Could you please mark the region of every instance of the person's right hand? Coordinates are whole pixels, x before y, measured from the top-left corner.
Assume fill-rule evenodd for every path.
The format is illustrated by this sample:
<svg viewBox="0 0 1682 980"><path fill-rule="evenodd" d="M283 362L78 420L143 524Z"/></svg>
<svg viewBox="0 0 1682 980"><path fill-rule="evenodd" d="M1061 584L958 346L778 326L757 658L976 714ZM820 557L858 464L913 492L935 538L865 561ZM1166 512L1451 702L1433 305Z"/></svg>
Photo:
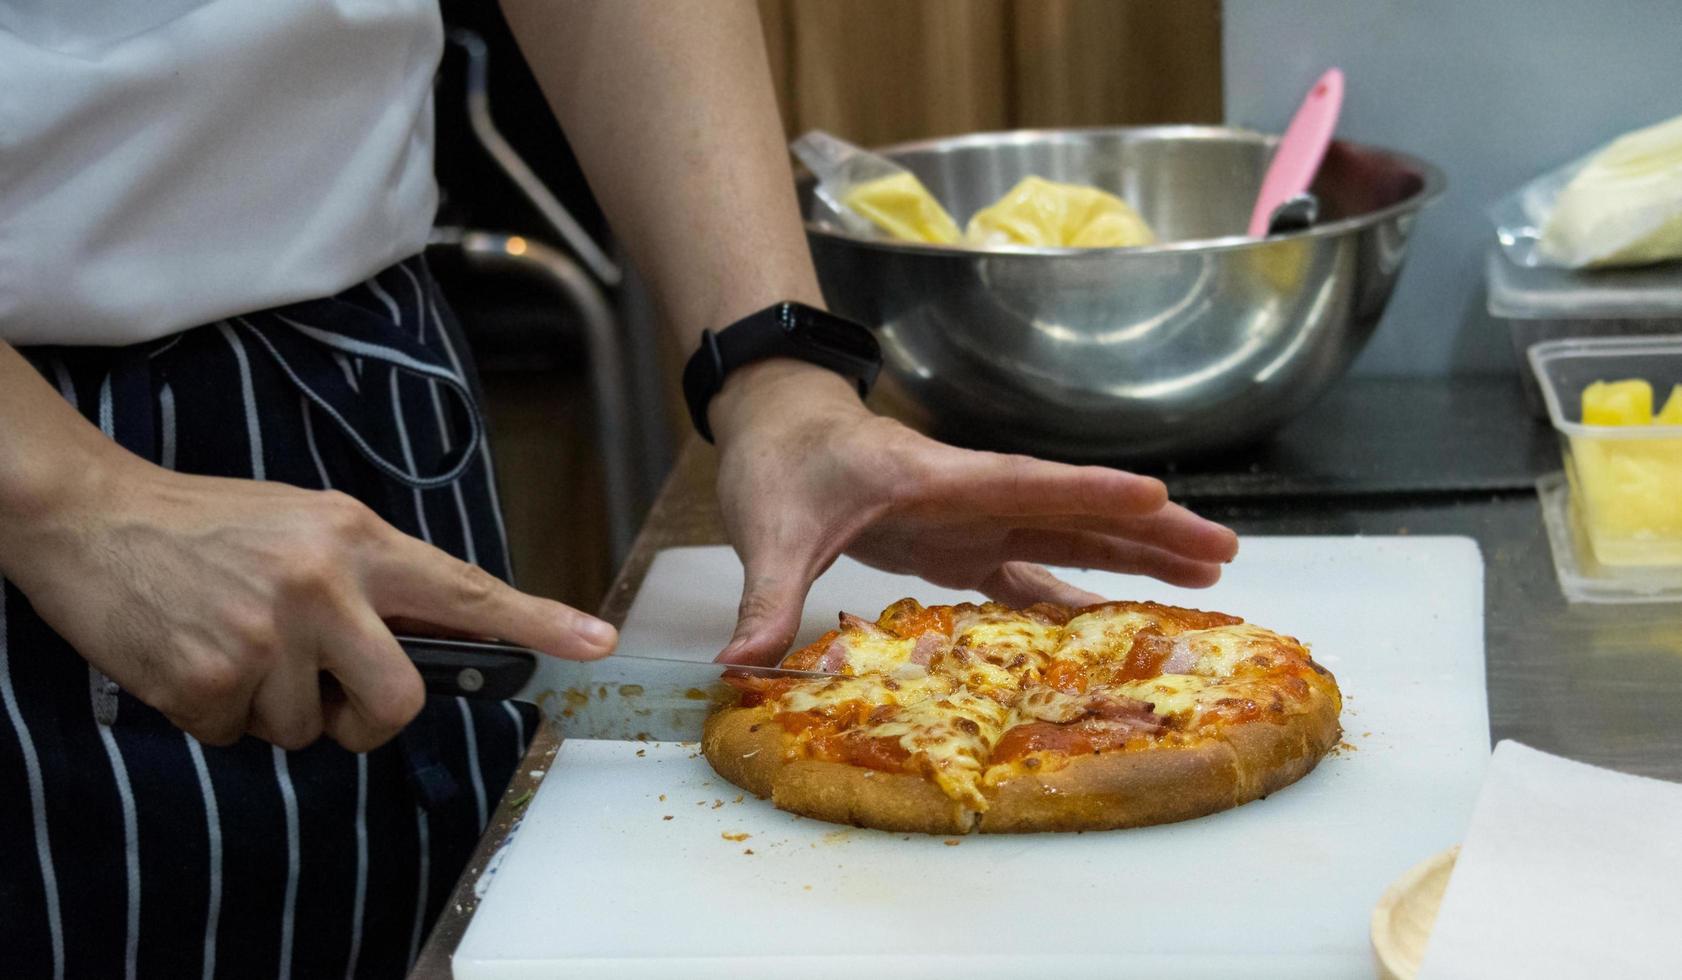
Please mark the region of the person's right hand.
<svg viewBox="0 0 1682 980"><path fill-rule="evenodd" d="M340 493L309 491L281 484L178 474L118 452L6 542L8 573L43 618L97 668L202 742L225 745L248 733L290 750L309 745L324 733L351 751L367 751L390 739L419 712L425 698L421 680L384 622L390 618L429 624L442 632L504 639L563 658L592 659L609 654L617 639L612 626L561 604L521 593L478 568L398 531L359 502ZM323 673L335 679L344 697L323 697Z"/></svg>

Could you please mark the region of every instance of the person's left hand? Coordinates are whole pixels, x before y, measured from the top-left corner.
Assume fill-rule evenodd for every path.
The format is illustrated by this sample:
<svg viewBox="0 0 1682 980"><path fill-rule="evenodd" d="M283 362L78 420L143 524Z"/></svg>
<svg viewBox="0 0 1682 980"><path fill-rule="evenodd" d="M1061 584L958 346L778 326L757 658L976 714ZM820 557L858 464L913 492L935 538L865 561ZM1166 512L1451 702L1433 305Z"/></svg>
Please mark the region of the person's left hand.
<svg viewBox="0 0 1682 980"><path fill-rule="evenodd" d="M1169 502L1161 481L1105 467L1063 465L1020 456L962 450L936 442L865 408L848 381L826 370L788 360L754 365L731 378L709 409L721 456L718 491L728 535L744 565L745 579L736 632L718 660L743 663L773 662L793 642L810 585L843 553L879 569L917 575L938 586L976 590L1016 607L1042 601L1081 606L1104 599L1063 582L1038 563L1148 575L1175 585L1197 587L1213 584L1238 549L1235 533Z"/></svg>

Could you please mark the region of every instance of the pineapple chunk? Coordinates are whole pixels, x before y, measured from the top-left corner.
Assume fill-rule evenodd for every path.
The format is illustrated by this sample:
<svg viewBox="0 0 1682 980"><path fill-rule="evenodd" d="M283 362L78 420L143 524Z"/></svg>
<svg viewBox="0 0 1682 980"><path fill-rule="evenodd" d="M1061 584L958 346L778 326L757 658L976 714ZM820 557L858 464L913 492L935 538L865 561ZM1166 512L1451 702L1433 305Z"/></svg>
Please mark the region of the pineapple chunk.
<svg viewBox="0 0 1682 980"><path fill-rule="evenodd" d="M1156 236L1136 210L1119 197L1091 186L1061 183L1030 175L1023 179L994 204L976 213L969 221L966 233L969 243L985 246L998 244L1043 247L1118 247L1154 244Z"/></svg>
<svg viewBox="0 0 1682 980"><path fill-rule="evenodd" d="M1653 423L1653 393L1651 385L1645 380L1634 379L1609 382L1598 381L1591 384L1582 392L1582 422L1587 425L1614 426L1645 426Z"/></svg>
<svg viewBox="0 0 1682 980"><path fill-rule="evenodd" d="M1682 425L1682 384L1673 385L1672 390L1662 409L1656 415L1653 420L1654 424L1663 425Z"/></svg>
<svg viewBox="0 0 1682 980"><path fill-rule="evenodd" d="M955 244L961 235L955 222L944 208L915 176L907 172L870 181L856 187L846 194L843 201L846 207L864 216L896 239L933 244Z"/></svg>

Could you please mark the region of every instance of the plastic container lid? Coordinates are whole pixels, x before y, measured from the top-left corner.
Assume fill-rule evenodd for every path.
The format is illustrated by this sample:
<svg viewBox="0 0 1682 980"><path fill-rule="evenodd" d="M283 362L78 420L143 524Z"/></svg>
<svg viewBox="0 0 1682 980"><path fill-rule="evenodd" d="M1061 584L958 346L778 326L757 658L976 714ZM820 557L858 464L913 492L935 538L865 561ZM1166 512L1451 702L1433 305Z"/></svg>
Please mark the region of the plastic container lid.
<svg viewBox="0 0 1682 980"><path fill-rule="evenodd" d="M1682 318L1682 262L1671 262L1637 268L1578 271L1548 267L1527 268L1515 264L1497 247L1492 247L1486 260L1489 314L1505 319L1615 319Z"/></svg>
<svg viewBox="0 0 1682 980"><path fill-rule="evenodd" d="M1682 426L1668 425L1620 426L1591 426L1581 423L1581 391L1594 381L1626 377L1644 377L1657 388L1661 400L1673 384L1682 384L1682 335L1642 337L1605 337L1557 340L1534 345L1528 349L1528 358L1541 389L1552 424L1562 435L1595 440L1678 440Z"/></svg>

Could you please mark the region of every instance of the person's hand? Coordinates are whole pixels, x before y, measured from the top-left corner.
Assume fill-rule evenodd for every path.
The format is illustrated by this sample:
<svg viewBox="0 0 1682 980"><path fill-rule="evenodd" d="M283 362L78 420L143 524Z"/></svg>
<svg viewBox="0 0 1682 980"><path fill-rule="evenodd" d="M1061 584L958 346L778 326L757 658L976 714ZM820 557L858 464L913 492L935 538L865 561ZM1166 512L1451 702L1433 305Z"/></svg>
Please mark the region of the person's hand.
<svg viewBox="0 0 1682 980"><path fill-rule="evenodd" d="M94 666L206 744L228 744L248 733L287 749L302 748L324 733L351 751L369 751L391 738L418 713L425 697L422 682L383 620L430 624L442 632L506 639L562 658L589 659L609 654L617 639L611 626L565 606L518 592L488 573L400 532L350 496L268 483L177 474L126 455L91 474L20 532L1 535L8 573L45 620ZM324 673L343 691L323 696Z"/></svg>
<svg viewBox="0 0 1682 980"><path fill-rule="evenodd" d="M1104 467L1063 465L1025 457L962 450L933 441L864 408L848 382L833 373L796 362L770 361L740 372L713 401L710 416L720 449L719 496L727 532L744 565L745 581L735 634L718 659L731 662L769 662L785 651L797 631L809 585L843 552L881 570L917 575L939 586L972 589L1018 607L1042 600L1077 606L1103 599L1057 579L1039 563L1148 575L1179 586L1212 585L1238 548L1235 533L1169 502L1161 481Z"/></svg>

